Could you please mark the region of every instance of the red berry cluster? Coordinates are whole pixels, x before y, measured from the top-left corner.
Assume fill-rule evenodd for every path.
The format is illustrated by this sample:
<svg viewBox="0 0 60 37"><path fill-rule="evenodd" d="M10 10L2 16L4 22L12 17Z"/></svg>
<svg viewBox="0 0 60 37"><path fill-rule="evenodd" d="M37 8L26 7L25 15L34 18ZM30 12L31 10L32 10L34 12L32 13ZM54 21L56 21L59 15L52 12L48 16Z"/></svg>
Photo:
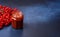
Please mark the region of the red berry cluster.
<svg viewBox="0 0 60 37"><path fill-rule="evenodd" d="M12 19L11 21L11 16L13 12L11 12L16 10L16 7L15 9L11 9L10 7L0 5L0 29L4 27L2 26L7 26L11 23Z"/></svg>

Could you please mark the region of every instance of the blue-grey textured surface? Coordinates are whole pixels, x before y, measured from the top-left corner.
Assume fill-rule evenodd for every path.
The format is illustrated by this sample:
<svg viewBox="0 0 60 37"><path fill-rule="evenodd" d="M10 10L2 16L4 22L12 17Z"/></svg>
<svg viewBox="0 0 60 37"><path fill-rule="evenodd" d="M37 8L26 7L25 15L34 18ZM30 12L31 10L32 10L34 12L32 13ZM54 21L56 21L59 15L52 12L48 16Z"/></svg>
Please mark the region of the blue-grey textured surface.
<svg viewBox="0 0 60 37"><path fill-rule="evenodd" d="M6 27L5 27L1 30L0 31L0 37L60 37L60 0L42 0L44 1L40 0L19 0L21 1L17 0L0 0L0 4L9 6L10 7L14 8L15 7L22 11L24 15L24 28L22 29L16 30L11 27L12 26Z"/></svg>

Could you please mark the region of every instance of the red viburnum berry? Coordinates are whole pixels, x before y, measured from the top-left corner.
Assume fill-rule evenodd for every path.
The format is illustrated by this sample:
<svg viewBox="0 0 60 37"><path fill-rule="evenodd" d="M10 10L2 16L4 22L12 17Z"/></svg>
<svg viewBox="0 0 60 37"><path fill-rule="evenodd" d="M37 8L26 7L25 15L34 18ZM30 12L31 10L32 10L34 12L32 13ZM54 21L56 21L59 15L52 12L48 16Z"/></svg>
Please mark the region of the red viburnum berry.
<svg viewBox="0 0 60 37"><path fill-rule="evenodd" d="M0 10L2 7L2 5L0 5Z"/></svg>

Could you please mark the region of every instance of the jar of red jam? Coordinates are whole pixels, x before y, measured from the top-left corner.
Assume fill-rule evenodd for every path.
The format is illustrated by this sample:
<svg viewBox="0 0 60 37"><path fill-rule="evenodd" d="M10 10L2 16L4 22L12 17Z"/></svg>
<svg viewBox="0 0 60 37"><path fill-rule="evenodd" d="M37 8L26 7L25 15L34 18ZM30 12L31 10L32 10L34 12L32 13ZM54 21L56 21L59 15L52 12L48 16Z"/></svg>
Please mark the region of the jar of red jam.
<svg viewBox="0 0 60 37"><path fill-rule="evenodd" d="M20 29L23 28L23 15L21 11L13 11L12 18L12 27L16 29Z"/></svg>

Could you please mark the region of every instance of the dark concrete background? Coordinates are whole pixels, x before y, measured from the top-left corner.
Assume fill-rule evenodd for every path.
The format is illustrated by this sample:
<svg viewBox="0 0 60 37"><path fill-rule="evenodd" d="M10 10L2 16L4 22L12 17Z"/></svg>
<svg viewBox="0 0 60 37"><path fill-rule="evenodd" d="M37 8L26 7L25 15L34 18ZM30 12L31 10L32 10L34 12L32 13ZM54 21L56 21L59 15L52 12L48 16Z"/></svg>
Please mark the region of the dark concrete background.
<svg viewBox="0 0 60 37"><path fill-rule="evenodd" d="M16 30L11 27L12 26L6 27L5 27L1 30L0 31L0 37L60 37L60 0L0 0L0 4L3 5L10 6L8 7L15 8L16 7L17 8L23 12L24 16L24 28L22 29Z"/></svg>

